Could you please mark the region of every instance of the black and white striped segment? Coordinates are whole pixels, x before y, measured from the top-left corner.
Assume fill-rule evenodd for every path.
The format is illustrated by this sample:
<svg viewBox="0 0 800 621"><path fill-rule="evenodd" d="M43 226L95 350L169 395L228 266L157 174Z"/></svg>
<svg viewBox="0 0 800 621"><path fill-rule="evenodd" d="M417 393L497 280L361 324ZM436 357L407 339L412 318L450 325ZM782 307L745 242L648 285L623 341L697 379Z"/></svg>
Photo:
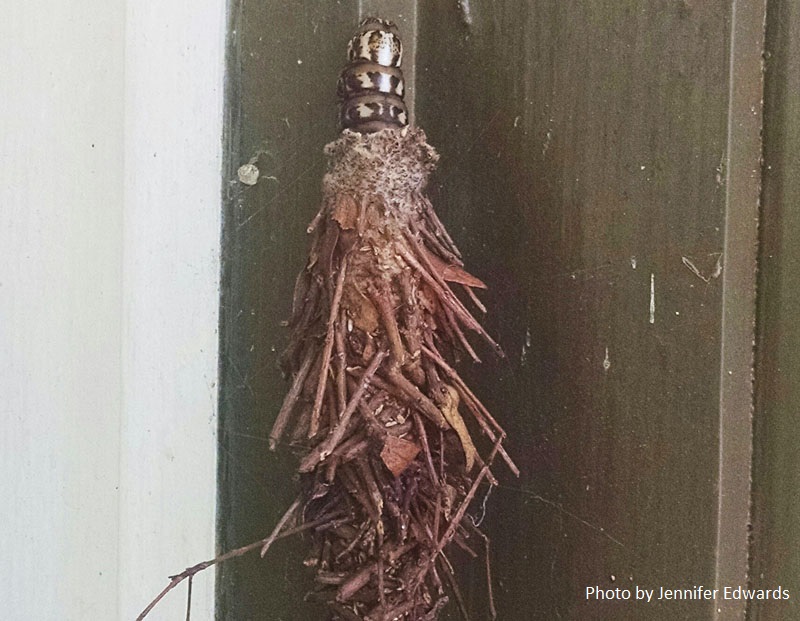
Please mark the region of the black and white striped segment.
<svg viewBox="0 0 800 621"><path fill-rule="evenodd" d="M402 46L396 26L392 22L375 18L367 18L361 22L358 30L348 44L348 63L340 74L337 91L341 100L340 117L341 127L362 133L372 132L391 127L402 127L408 124L407 110L403 100L404 92L403 74L400 68L402 60Z"/></svg>

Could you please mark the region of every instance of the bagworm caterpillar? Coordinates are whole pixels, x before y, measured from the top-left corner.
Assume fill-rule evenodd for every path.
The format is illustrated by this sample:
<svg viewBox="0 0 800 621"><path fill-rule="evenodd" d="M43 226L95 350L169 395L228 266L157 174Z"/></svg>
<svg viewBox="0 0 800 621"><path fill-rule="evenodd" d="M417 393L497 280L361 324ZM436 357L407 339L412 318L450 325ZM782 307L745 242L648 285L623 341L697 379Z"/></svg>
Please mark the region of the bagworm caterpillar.
<svg viewBox="0 0 800 621"><path fill-rule="evenodd" d="M313 236L308 261L295 286L289 343L281 362L292 382L270 433L270 448L289 444L298 455L301 491L269 537L189 568L176 576L137 619L142 620L168 591L205 568L260 547L263 555L276 539L304 531L312 543L305 564L314 568L317 588L312 595L327 604L335 621L435 621L452 595L464 609L449 554L452 544L471 551L475 535L486 545L488 575L488 540L466 513L480 486L497 483L489 468L498 455L517 476L519 471L502 446L506 434L451 364L460 352L480 361L467 335L474 332L501 356L501 350L467 308L468 303L486 312L473 290L487 287L464 269L461 255L423 191L439 157L421 129L408 125L408 113L403 99L402 46L395 25L372 17L363 21L348 46L348 62L339 78L341 137L324 148L330 164L323 180L323 205L307 230ZM490 587L489 608L495 616Z"/></svg>
<svg viewBox="0 0 800 621"><path fill-rule="evenodd" d="M447 553L450 543L467 546L466 539L478 529L464 515L480 484L495 482L489 467L498 452L516 474L517 470L501 445L506 434L449 363L459 351L479 360L466 335L474 332L499 353L503 353L470 312L462 298L484 311L473 290L486 288L484 283L464 270L461 255L423 192L438 158L421 129L409 126L403 95L402 45L393 23L373 18L365 19L348 45L348 62L339 78L341 137L326 147L329 164L323 183L323 206L308 229L313 236L308 264L297 279L288 345L282 364L293 381L270 434L271 447L286 441L298 452L302 491L291 519L318 525L309 529L312 549L306 563L316 569L317 596L328 603L336 620L433 620L457 588ZM487 454L481 455L472 437L476 430L486 437Z"/></svg>

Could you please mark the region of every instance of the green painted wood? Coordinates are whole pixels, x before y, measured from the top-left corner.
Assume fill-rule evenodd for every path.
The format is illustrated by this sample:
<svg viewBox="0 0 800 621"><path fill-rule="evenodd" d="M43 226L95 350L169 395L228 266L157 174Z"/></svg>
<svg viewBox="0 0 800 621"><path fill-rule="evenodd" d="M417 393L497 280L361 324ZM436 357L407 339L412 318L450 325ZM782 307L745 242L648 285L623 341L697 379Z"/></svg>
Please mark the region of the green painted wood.
<svg viewBox="0 0 800 621"><path fill-rule="evenodd" d="M417 118L442 154L434 201L464 251L468 266L492 287L487 297L489 327L508 352L508 362L491 361L470 375L495 413L508 427L511 449L524 471L519 482L506 475L490 502L485 525L492 537L499 617L503 619L701 619L713 616L714 602L586 602L586 586L668 588L714 585L716 572L721 368L722 267L725 250L731 12L729 2L507 2L497 3L427 3L420 6L417 81ZM476 569L468 591L476 618L485 618L480 572ZM736 544L743 551L747 534L742 530Z"/></svg>
<svg viewBox="0 0 800 621"><path fill-rule="evenodd" d="M278 356L286 344L287 330L280 325L289 315L295 275L304 267L307 249L306 226L319 207L320 185L325 163L321 148L338 134L335 83L344 60L344 46L358 20L357 2L338 2L335 11L321 3L239 2L232 4L228 83L227 192L224 224L221 316L218 549L229 550L266 536L294 499L293 466L285 453L269 453L267 436L287 388L278 368ZM278 543L265 561L254 554L223 564L218 571L218 619L237 621L252 619L308 620L315 607L301 602L309 586L302 564L304 548L298 540ZM254 158L262 176L252 188L237 182L237 168Z"/></svg>
<svg viewBox="0 0 800 621"><path fill-rule="evenodd" d="M757 396L755 418L755 447L753 513L752 584L758 588L787 587L793 599L788 602L753 602L749 618L755 620L780 620L800 617L800 493L800 428L796 417L800 407L800 327L797 320L800 303L800 191L800 56L800 5L796 2L777 0L768 4L765 104L763 197L759 291L759 336L757 346Z"/></svg>

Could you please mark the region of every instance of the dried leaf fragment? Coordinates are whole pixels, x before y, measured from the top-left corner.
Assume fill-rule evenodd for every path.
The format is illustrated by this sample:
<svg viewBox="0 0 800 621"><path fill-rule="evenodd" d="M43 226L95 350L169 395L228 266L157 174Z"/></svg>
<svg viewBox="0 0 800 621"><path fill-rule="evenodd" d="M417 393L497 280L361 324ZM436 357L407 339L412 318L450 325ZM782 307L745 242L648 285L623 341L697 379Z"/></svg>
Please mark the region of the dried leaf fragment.
<svg viewBox="0 0 800 621"><path fill-rule="evenodd" d="M345 293L345 306L348 311L348 316L352 321L353 326L366 333L370 334L374 334L377 330L380 324L378 311L373 304L360 289L357 285L348 289Z"/></svg>
<svg viewBox="0 0 800 621"><path fill-rule="evenodd" d="M459 437L465 455L466 463L466 469L469 473L473 467L475 462L475 457L477 452L465 423L458 411L459 397L455 388L449 385L444 385L446 393L443 396L443 402L441 406L442 413L449 424L456 432Z"/></svg>
<svg viewBox="0 0 800 621"><path fill-rule="evenodd" d="M336 197L336 202L332 211L331 218L336 221L342 230L350 230L356 228L356 224L358 219L358 207L354 199L350 196L346 194L341 194Z"/></svg>
<svg viewBox="0 0 800 621"><path fill-rule="evenodd" d="M435 254L425 250L425 253L430 263L440 277L447 282L455 282L470 287L483 289L487 289L487 285L479 279L466 271L458 265L447 263Z"/></svg>
<svg viewBox="0 0 800 621"><path fill-rule="evenodd" d="M399 476L415 458L421 449L416 443L399 437L388 435L385 440L383 448L380 455L383 462L395 477Z"/></svg>

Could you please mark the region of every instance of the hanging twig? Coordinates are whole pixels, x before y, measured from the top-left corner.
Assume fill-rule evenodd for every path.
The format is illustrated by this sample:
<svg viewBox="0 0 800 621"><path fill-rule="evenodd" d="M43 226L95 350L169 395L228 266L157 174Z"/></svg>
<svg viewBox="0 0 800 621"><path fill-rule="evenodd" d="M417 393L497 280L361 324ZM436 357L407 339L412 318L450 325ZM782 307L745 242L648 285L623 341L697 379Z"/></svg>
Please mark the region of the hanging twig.
<svg viewBox="0 0 800 621"><path fill-rule="evenodd" d="M480 484L489 471L489 468L501 443L504 438L500 437L496 442L485 464L480 471L451 521L445 533L441 538L435 550L434 557L442 551L445 545L449 542L460 523Z"/></svg>
<svg viewBox="0 0 800 621"><path fill-rule="evenodd" d="M295 376L294 380L290 389L286 396L276 419L269 437L269 443L270 449L274 451L281 438L289 419L291 412L299 397L304 383L313 362L313 351L309 349L303 363Z"/></svg>
<svg viewBox="0 0 800 621"><path fill-rule="evenodd" d="M497 618L497 612L495 604L493 583L492 578L491 565L490 538L484 533L474 524L470 524L471 528L477 535L481 537L484 542L485 548L485 567L490 614L493 621Z"/></svg>
<svg viewBox="0 0 800 621"><path fill-rule="evenodd" d="M260 556L263 558L272 544L280 533L284 526L292 517L300 505L301 501L300 497L298 497L284 514L275 527L273 531L264 543L260 552Z"/></svg>
<svg viewBox="0 0 800 621"><path fill-rule="evenodd" d="M449 585L454 595L464 621L470 621L470 617L464 600L455 578L453 567L446 555L443 553L438 556L439 561L442 566Z"/></svg>
<svg viewBox="0 0 800 621"><path fill-rule="evenodd" d="M346 257L343 257L341 263L329 315L327 330L323 348L321 368L323 371L320 375L310 421L308 433L309 438L315 436L319 427L319 419L324 391L328 376L327 371L331 356L334 343L334 334L335 326L343 291L347 267Z"/></svg>
<svg viewBox="0 0 800 621"><path fill-rule="evenodd" d="M193 576L190 576L188 579L187 597L186 612L186 621L190 621L191 613L192 592L193 582Z"/></svg>
<svg viewBox="0 0 800 621"><path fill-rule="evenodd" d="M273 542L316 527L326 523L333 523L337 516L328 516L312 521L284 531L276 535L271 534L267 537L230 551L214 558L194 565L175 575L169 577L170 582L138 616L135 621L142 621L163 598L173 589L183 581L210 567L240 556L265 545L269 540Z"/></svg>

